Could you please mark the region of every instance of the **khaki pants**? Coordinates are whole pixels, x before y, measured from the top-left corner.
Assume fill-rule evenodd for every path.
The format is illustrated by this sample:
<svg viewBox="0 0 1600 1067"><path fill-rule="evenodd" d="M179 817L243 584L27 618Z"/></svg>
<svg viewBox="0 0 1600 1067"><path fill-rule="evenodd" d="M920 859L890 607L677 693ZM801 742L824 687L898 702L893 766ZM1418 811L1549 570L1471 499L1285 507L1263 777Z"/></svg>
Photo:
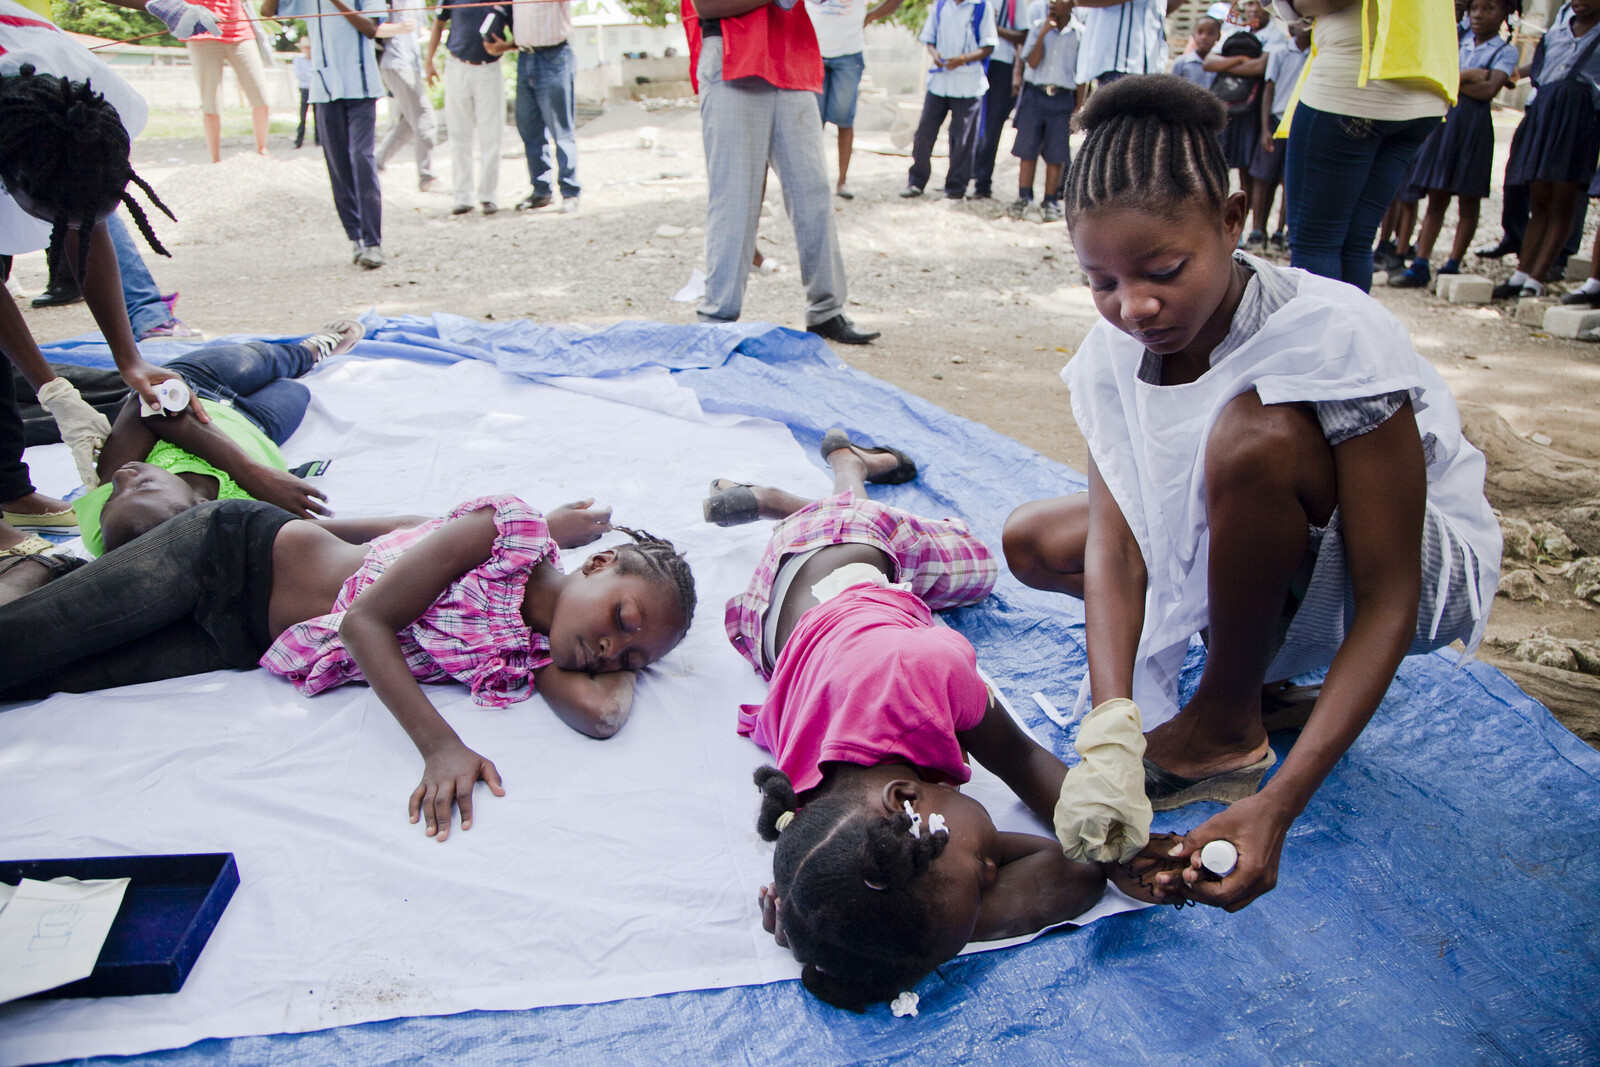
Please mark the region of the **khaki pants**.
<svg viewBox="0 0 1600 1067"><path fill-rule="evenodd" d="M236 79L253 109L267 105L264 89L264 72L256 43L253 39L236 43L191 40L185 43L200 92L203 114L220 115L219 98L224 63L233 69Z"/></svg>

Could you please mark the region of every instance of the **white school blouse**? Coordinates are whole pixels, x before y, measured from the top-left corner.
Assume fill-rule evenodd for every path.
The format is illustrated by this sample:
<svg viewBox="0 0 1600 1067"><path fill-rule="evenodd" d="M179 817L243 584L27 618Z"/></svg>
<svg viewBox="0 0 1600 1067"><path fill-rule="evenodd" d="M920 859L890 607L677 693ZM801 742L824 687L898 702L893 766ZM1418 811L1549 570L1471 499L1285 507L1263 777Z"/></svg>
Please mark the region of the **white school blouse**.
<svg viewBox="0 0 1600 1067"><path fill-rule="evenodd" d="M1191 637L1208 624L1208 529L1204 477L1205 443L1218 416L1229 401L1253 388L1264 404L1349 400L1409 391L1420 433L1436 442L1427 467L1427 507L1432 518L1468 547L1477 569L1475 623L1465 654L1470 655L1481 639L1498 580L1502 534L1483 491L1486 464L1483 455L1462 436L1456 403L1438 372L1415 351L1403 326L1376 301L1350 286L1295 270L1297 294L1268 317L1258 332L1216 361L1196 382L1172 386L1149 385L1137 378L1144 347L1103 320L1097 323L1061 374L1071 391L1072 409L1096 466L1138 542L1148 575L1144 620L1135 662L1134 693L1148 730L1177 714L1177 678Z"/></svg>

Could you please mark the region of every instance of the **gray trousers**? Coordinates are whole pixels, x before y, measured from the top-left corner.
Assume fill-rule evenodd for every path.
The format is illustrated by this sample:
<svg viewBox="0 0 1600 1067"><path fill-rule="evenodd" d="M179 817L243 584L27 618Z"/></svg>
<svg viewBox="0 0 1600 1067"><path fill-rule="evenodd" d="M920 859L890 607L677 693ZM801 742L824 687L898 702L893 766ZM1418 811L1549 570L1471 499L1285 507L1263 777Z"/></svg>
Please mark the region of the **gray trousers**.
<svg viewBox="0 0 1600 1067"><path fill-rule="evenodd" d="M426 95L420 73L380 67L381 77L393 100L392 112L394 117L377 150L377 161L380 168L386 167L393 156L414 139L419 185L437 177L432 166L432 154L437 141L435 116L430 102Z"/></svg>
<svg viewBox="0 0 1600 1067"><path fill-rule="evenodd" d="M818 324L837 315L847 299L844 266L833 219L832 199L815 94L800 90L781 90L755 77L722 81L723 42L721 37L705 38L698 67L703 137L709 183L706 246L707 273L706 296L697 313L703 322L733 321L739 319L747 276L754 253L764 180L769 161L781 182L785 207L794 228L802 278L807 294L806 325Z"/></svg>

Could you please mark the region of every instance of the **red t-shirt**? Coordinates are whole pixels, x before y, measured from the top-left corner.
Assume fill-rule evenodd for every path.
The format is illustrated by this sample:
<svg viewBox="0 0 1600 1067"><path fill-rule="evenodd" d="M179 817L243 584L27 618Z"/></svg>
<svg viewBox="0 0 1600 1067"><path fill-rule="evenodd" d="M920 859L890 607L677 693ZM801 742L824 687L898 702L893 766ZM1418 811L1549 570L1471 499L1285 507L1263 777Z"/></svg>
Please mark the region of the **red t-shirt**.
<svg viewBox="0 0 1600 1067"><path fill-rule="evenodd" d="M719 20L724 44L724 64L722 74L724 80L751 77L759 78L780 89L802 90L820 93L823 87L823 63L813 26L802 2L787 11L775 3L767 3L743 15ZM680 0L680 13L689 45L691 78L698 93L698 65L701 46L700 23L691 0Z"/></svg>
<svg viewBox="0 0 1600 1067"><path fill-rule="evenodd" d="M817 786L822 779L821 764L830 761L870 766L901 760L952 784L966 783L971 773L955 733L978 726L988 705L988 692L977 672L974 648L958 632L936 624L926 604L912 593L871 585L856 586L805 613L780 652L765 703L740 709L738 732L770 751L799 793Z"/></svg>
<svg viewBox="0 0 1600 1067"><path fill-rule="evenodd" d="M235 44L254 40L254 31L239 0L190 0L208 9L217 17L221 33L218 37L202 32L191 39L199 42L218 41Z"/></svg>

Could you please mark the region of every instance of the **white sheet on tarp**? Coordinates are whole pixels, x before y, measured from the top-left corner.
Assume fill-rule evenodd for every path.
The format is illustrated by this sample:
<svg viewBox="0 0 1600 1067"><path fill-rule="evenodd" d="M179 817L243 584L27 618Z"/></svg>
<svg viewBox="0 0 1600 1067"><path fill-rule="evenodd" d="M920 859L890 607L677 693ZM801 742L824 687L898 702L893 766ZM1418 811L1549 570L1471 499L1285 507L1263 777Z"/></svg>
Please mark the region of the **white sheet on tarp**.
<svg viewBox="0 0 1600 1067"><path fill-rule="evenodd" d="M405 806L422 764L408 739L367 687L349 686L308 699L266 672L220 672L98 694L66 695L0 712L0 781L12 801L0 826L0 857L25 858L233 851L242 882L182 991L174 995L21 1003L0 1007L0 1060L8 1063L175 1048L201 1038L301 1031L402 1016L586 1002L796 978L798 965L761 930L755 891L771 876L771 848L755 835L752 772L767 756L734 732L736 705L760 700L765 687L725 640L723 602L746 584L771 529L765 522L726 531L703 523L700 504L710 477L725 474L821 495L831 483L777 422L701 413L693 395L663 371L537 386L473 362L441 367L397 361L342 360L307 378L315 398L304 424L284 449L290 463L333 458L321 482L338 514L436 513L476 495L511 491L544 508L590 495L615 506L616 521L667 536L689 551L700 603L689 637L641 680L628 727L606 743L583 738L549 715L539 697L501 711L474 706L461 686L430 686L430 696L468 744L494 761L506 781L504 799L477 789L474 828L439 845L406 821ZM64 494L75 480L63 445L28 451L41 490ZM973 789L1006 827L1026 828L1029 816L999 783L980 770ZM568 569L611 540L565 554Z"/></svg>

